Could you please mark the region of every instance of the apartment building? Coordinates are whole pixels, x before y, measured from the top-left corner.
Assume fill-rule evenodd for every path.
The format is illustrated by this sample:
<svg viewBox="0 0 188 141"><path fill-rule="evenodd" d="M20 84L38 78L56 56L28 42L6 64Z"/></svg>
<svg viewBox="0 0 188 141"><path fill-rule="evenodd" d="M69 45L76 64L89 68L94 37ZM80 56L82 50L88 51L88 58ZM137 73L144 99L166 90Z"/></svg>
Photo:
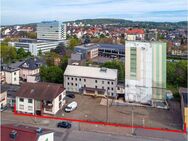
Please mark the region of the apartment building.
<svg viewBox="0 0 188 141"><path fill-rule="evenodd" d="M143 33L145 33L143 29L128 29L127 31L126 29L125 35L125 39L128 40L133 40L131 41L136 40L144 40L145 36L145 34Z"/></svg>
<svg viewBox="0 0 188 141"><path fill-rule="evenodd" d="M162 42L156 42L134 41L126 41L125 44L125 57L125 90L125 100L129 102L136 102L143 103L152 104L152 101L157 100L163 100L165 99L166 77L166 43Z"/></svg>
<svg viewBox="0 0 188 141"><path fill-rule="evenodd" d="M65 103L65 90L63 86L63 85L52 83L48 83L40 82L38 83L26 83L22 84L20 89L16 92L16 111L19 112L33 114L41 115L42 114L50 114L54 115L62 108Z"/></svg>
<svg viewBox="0 0 188 141"><path fill-rule="evenodd" d="M4 83L16 85L19 85L19 68L15 68L8 65L2 64L1 69L1 75L4 77L3 80L4 78L3 83Z"/></svg>
<svg viewBox="0 0 188 141"><path fill-rule="evenodd" d="M102 96L108 95L115 98L117 96L116 93L117 79L118 73L117 69L100 68L94 67L78 66L72 65L68 65L64 73L64 86L67 91L72 92L83 94L95 95Z"/></svg>
<svg viewBox="0 0 188 141"><path fill-rule="evenodd" d="M37 26L37 39L42 40L65 40L66 38L66 24L61 23L63 22L55 21L43 21L45 22L38 23Z"/></svg>
<svg viewBox="0 0 188 141"><path fill-rule="evenodd" d="M0 92L1 90L0 97L0 109L3 109L6 105L7 107L7 92L4 88L3 90L1 86Z"/></svg>

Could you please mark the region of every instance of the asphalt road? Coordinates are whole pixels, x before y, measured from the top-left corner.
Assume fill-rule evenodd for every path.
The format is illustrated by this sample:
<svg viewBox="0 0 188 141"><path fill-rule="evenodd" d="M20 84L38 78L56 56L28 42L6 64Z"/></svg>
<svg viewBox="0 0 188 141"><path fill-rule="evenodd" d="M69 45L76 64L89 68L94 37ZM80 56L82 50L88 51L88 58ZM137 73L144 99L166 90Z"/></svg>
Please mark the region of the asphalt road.
<svg viewBox="0 0 188 141"><path fill-rule="evenodd" d="M137 129L135 130L136 136L130 136L130 134L118 135L118 133L121 129L124 132L129 132L124 128L117 127L118 129L114 130L113 129L111 133L104 131L106 130L91 130L89 131L90 128L94 128L89 124L87 125L88 127L86 130L80 129L84 127L79 125L81 124L76 122L72 123L72 127L71 129L67 129L57 128L56 126L57 122L60 122L57 120L51 120L41 119L30 117L16 116L10 111L6 111L1 114L1 124L16 123L21 124L38 127L46 128L50 129L55 132L54 137L55 141L186 141L185 137L183 134L169 133L165 133L153 131L148 131L141 129ZM114 128L112 127L107 127L106 125L105 129L110 128ZM97 129L101 129L98 126Z"/></svg>

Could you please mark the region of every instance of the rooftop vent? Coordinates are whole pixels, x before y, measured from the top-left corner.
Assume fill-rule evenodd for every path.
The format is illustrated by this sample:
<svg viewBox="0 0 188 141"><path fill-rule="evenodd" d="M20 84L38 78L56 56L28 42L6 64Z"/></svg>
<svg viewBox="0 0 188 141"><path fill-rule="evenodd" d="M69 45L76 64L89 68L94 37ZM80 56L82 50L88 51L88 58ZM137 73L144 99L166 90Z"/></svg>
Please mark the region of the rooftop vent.
<svg viewBox="0 0 188 141"><path fill-rule="evenodd" d="M9 133L11 134L9 135L11 139L16 139L17 133L17 131L13 130Z"/></svg>
<svg viewBox="0 0 188 141"><path fill-rule="evenodd" d="M37 127L36 132L40 134L41 132L42 134L43 129L42 128L38 128Z"/></svg>
<svg viewBox="0 0 188 141"><path fill-rule="evenodd" d="M107 70L108 69L103 67L99 70L102 72L106 72Z"/></svg>

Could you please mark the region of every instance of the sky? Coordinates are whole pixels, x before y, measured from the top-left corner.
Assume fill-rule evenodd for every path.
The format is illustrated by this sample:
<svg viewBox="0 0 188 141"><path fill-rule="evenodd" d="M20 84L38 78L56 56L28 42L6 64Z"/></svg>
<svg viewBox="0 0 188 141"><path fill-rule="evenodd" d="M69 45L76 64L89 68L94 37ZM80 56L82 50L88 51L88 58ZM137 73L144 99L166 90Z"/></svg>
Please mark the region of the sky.
<svg viewBox="0 0 188 141"><path fill-rule="evenodd" d="M1 25L19 24L32 23L43 21L58 20L63 21L67 21L80 19L107 18L119 18L128 20L139 21L146 21L165 22L163 21L171 22L186 21L187 19L188 9L187 0L1 0Z"/></svg>

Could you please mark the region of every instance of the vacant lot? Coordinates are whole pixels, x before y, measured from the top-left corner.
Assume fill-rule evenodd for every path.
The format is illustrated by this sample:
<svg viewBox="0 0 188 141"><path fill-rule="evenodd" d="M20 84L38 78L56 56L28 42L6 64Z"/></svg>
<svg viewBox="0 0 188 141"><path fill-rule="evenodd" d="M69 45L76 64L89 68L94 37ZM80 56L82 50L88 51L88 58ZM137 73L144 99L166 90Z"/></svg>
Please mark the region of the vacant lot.
<svg viewBox="0 0 188 141"><path fill-rule="evenodd" d="M100 104L101 100L101 98L95 98L90 96L76 95L76 99L68 99L68 103L72 101L76 101L78 103L78 107L76 110L69 113L65 113L62 109L57 115L59 117L64 117L76 119L95 121L96 121L125 124L128 125L132 125L132 118L133 120L133 125L143 126L150 127L166 128L173 129L181 129L182 127L180 105L178 102L174 101L169 102L170 108L170 110L166 110L147 107L129 106L113 106L109 105L109 107L107 110L107 106L103 105Z"/></svg>

